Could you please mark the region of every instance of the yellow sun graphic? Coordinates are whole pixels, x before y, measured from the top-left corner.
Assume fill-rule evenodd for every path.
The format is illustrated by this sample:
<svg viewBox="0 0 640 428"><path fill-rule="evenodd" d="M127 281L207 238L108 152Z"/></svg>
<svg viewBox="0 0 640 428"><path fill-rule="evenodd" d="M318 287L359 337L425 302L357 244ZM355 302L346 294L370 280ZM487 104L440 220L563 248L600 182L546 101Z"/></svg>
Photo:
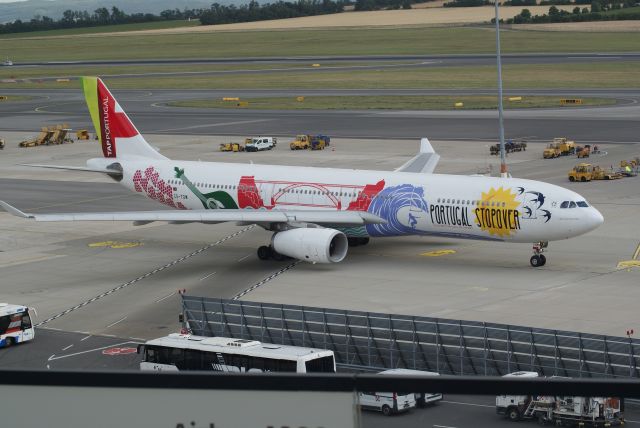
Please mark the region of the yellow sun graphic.
<svg viewBox="0 0 640 428"><path fill-rule="evenodd" d="M511 189L505 189L502 187L495 189L492 187L487 193L483 192L475 210L476 225L482 229L488 231L490 235L495 235L499 237L506 237L510 236L520 229L520 214L518 210L519 203L516 199L516 194L511 192Z"/></svg>

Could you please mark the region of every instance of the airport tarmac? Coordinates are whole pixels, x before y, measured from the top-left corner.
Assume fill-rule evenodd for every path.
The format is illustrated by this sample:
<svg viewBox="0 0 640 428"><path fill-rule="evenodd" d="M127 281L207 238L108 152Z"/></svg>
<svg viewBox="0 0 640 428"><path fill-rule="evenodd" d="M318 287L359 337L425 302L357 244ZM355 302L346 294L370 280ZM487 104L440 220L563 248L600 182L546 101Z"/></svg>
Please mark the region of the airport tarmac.
<svg viewBox="0 0 640 428"><path fill-rule="evenodd" d="M637 218L639 202L638 177L609 182L569 183L565 174L578 161L574 158L540 159L544 144L530 144L527 151L508 155L513 176L543 180L577 190L605 215L605 225L585 236L549 244L547 265L537 269L529 267L530 245L418 237L374 239L368 246L352 248L344 262L332 265L297 264L244 296L244 300L260 301L504 323L621 336L630 328L640 332L636 303L640 297L638 269L617 269L618 262L630 259L640 240ZM193 295L232 298L290 264L257 260L255 248L268 242L271 234L258 228L243 228L231 224L209 225L194 224L170 225L161 222L135 228L131 223L37 223L0 213L0 265L2 277L2 299L36 307L41 326L79 334L110 335L128 340L147 340L178 330L179 289ZM16 166L20 163L52 163L78 165L98 153L95 141L26 149L16 148L21 133L7 134L7 147L0 155L0 198L27 212L52 212L162 209L159 205L132 194L107 178L87 173L47 170ZM147 135L148 139L170 158L196 160L308 165L393 170L416 152L419 142L403 140L382 141L334 139L331 150L320 152L290 151L284 138L275 151L252 153L220 153L217 145L234 137ZM497 168L497 159L488 155L488 146L475 142L432 141L442 158L436 172L470 174ZM607 166L640 154L640 144L604 145L607 155L589 160ZM436 257L427 254L445 248L450 253Z"/></svg>

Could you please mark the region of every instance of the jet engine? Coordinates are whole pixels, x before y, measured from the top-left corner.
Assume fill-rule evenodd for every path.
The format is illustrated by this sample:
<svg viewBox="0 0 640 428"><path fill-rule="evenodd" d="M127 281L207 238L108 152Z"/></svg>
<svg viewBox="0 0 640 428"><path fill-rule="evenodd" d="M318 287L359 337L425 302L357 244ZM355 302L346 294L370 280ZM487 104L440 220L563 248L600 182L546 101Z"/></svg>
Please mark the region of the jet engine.
<svg viewBox="0 0 640 428"><path fill-rule="evenodd" d="M272 248L280 254L311 263L336 263L342 261L346 256L348 249L348 243L346 235L338 230L327 228L297 228L273 234L272 243Z"/></svg>

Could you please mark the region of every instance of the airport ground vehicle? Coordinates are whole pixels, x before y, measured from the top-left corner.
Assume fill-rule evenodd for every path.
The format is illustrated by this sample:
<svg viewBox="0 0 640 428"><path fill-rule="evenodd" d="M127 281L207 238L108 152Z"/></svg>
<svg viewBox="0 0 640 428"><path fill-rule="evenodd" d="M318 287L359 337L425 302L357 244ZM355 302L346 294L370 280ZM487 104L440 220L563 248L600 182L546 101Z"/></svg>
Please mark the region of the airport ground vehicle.
<svg viewBox="0 0 640 428"><path fill-rule="evenodd" d="M84 129L82 129L76 131L76 139L79 140L89 140L90 138L90 136L88 130Z"/></svg>
<svg viewBox="0 0 640 428"><path fill-rule="evenodd" d="M575 182L576 181L586 182L594 180L610 180L622 178L622 174L618 172L610 171L605 170L599 166L594 166L587 163L580 163L571 170L568 175L569 181Z"/></svg>
<svg viewBox="0 0 640 428"><path fill-rule="evenodd" d="M245 147L243 144L239 143L221 143L219 146L219 150L225 152L238 152L245 151Z"/></svg>
<svg viewBox="0 0 640 428"><path fill-rule="evenodd" d="M277 143L277 139L272 137L259 137L255 138L247 139L245 146L245 151L250 152L269 150L273 149Z"/></svg>
<svg viewBox="0 0 640 428"><path fill-rule="evenodd" d="M585 147L579 146L576 147L576 153L578 158L587 158L590 156L591 152L591 147L592 146L588 145L583 146Z"/></svg>
<svg viewBox="0 0 640 428"><path fill-rule="evenodd" d="M419 392L414 393L416 404L419 407L424 407L428 404L443 400L443 394L439 393ZM426 371L406 369L391 369L378 373L384 375L426 376L439 376L439 373Z"/></svg>
<svg viewBox="0 0 640 428"><path fill-rule="evenodd" d="M366 410L381 411L383 415L387 416L408 411L416 407L416 394L407 392L367 392L358 392L358 403L362 409ZM402 374L400 369L394 370L387 370L379 373L379 375L395 375Z"/></svg>
<svg viewBox="0 0 640 428"><path fill-rule="evenodd" d="M68 135L71 130L67 124L62 124L49 127L42 127L39 135L34 138L28 138L19 143L19 147L32 147L42 145L56 145L66 143L71 143L74 141Z"/></svg>
<svg viewBox="0 0 640 428"><path fill-rule="evenodd" d="M517 142L511 141L513 140L508 140L505 144L505 152L508 153L523 151L526 151L527 143L523 141ZM490 147L490 151L491 155L499 155L500 151L500 144L496 144Z"/></svg>
<svg viewBox="0 0 640 428"><path fill-rule="evenodd" d="M4 149L5 145L5 143L4 139L0 138L0 150Z"/></svg>
<svg viewBox="0 0 640 428"><path fill-rule="evenodd" d="M233 372L286 372L309 373L314 372L335 373L336 369L333 351L326 350L262 343L258 341L220 337L207 337L173 333L167 336L149 341L138 347L138 353L143 354L140 370L165 371L187 371L191 370Z"/></svg>
<svg viewBox="0 0 640 428"><path fill-rule="evenodd" d="M624 423L622 412L622 400L618 398L608 397L551 396L507 395L496 396L496 412L501 415L505 415L512 421L517 421L525 419L537 420L540 425L607 427ZM538 373L521 371L508 374L502 377L519 378L529 378L538 377Z"/></svg>
<svg viewBox="0 0 640 428"><path fill-rule="evenodd" d="M296 136L296 139L290 143L290 150L300 150L304 149L321 150L330 145L330 137L321 134L315 135L301 134Z"/></svg>
<svg viewBox="0 0 640 428"><path fill-rule="evenodd" d="M35 336L35 332L29 311L27 307L20 305L4 303L0 303L0 347L8 347L20 343L32 340Z"/></svg>
<svg viewBox="0 0 640 428"><path fill-rule="evenodd" d="M553 139L553 142L548 145L545 149L543 153L543 158L547 159L550 158L555 158L561 156L565 156L572 155L576 153L576 146L575 142L568 139L564 137L558 137Z"/></svg>

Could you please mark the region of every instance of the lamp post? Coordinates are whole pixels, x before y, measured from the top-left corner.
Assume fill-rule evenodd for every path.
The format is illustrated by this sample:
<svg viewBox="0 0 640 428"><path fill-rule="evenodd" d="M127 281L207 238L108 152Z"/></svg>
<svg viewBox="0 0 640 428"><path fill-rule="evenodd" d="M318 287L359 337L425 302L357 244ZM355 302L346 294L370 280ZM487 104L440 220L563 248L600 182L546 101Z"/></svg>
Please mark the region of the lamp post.
<svg viewBox="0 0 640 428"><path fill-rule="evenodd" d="M495 0L495 15L496 37L497 78L498 80L498 99L499 121L500 156L501 160L501 166L500 171L501 177L506 178L508 175L505 154L504 128L503 119L503 91L502 84L501 61L500 35L499 22L499 17L498 0Z"/></svg>

